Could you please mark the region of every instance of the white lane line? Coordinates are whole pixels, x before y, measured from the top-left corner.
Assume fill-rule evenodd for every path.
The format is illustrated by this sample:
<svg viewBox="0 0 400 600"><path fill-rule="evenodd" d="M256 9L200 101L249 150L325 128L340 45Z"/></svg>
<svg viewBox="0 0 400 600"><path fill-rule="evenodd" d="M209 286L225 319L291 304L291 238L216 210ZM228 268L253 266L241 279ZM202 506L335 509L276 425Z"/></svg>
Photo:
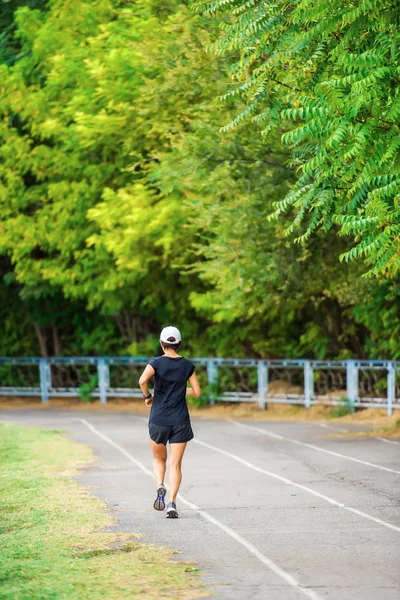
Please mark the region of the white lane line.
<svg viewBox="0 0 400 600"><path fill-rule="evenodd" d="M194 439L193 442L226 456L247 467L253 470L268 476L284 483L298 488L326 501L334 506L342 508L357 515L400 533L400 528L392 524L354 508L347 506L340 502L330 497L318 492L307 486L294 482L287 478L261 468L238 456L213 445L203 442L198 439Z"/></svg>
<svg viewBox="0 0 400 600"><path fill-rule="evenodd" d="M374 438L377 439L383 442L388 443L395 444L399 444L399 442L394 440L389 440L385 438L379 437ZM372 438L373 440L373 435Z"/></svg>
<svg viewBox="0 0 400 600"><path fill-rule="evenodd" d="M266 436L274 438L302 446L343 459L358 463L384 471L400 475L400 471L399 471L373 463L352 457L311 444L276 434L264 429L231 420L230 422L234 425L256 431Z"/></svg>
<svg viewBox="0 0 400 600"><path fill-rule="evenodd" d="M305 596L313 600L323 600L313 589L302 587L295 577L281 568L274 562L262 553L254 546L235 531L213 517L208 513L189 501L180 494L177 496L181 502L199 514L205 519L223 531L232 538L243 546L263 564L288 584L299 591ZM121 446L95 428L91 423L84 419L79 419L86 427L99 437L115 448L146 474L154 479L153 473L148 469Z"/></svg>
<svg viewBox="0 0 400 600"><path fill-rule="evenodd" d="M317 425L323 428L332 429L332 430L344 433L345 433L349 432L346 429L330 425L322 423L314 423Z"/></svg>

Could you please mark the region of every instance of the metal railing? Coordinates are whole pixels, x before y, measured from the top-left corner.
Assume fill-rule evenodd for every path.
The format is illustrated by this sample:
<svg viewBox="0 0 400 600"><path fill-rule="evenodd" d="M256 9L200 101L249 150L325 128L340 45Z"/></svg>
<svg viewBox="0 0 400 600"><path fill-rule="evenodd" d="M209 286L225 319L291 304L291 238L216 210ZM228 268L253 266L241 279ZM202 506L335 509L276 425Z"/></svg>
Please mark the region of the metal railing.
<svg viewBox="0 0 400 600"><path fill-rule="evenodd" d="M246 359L198 358L191 360L195 363L200 383L207 391L210 404L220 401L231 402L257 402L264 409L267 403L280 403L302 405L308 407L320 403L331 405L347 404L351 410L360 407L372 407L385 408L390 416L395 408L400 409L400 363L396 361L341 360L337 361L300 360L268 360ZM42 358L32 357L16 358L0 357L0 396L39 396L45 403L52 397L79 397L84 389L89 390L90 394L105 403L109 397L126 398L143 396L137 382L141 372L148 362L146 357L62 357Z"/></svg>

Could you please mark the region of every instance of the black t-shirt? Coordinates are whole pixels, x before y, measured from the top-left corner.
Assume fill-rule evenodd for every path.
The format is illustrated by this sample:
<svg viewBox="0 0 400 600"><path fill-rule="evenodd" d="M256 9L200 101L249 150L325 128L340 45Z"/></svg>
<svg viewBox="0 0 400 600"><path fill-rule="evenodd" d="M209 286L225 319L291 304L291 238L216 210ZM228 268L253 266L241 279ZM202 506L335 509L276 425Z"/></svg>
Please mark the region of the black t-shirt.
<svg viewBox="0 0 400 600"><path fill-rule="evenodd" d="M189 361L183 357L171 358L166 356L163 356L152 359L149 363L153 368L155 372L155 378L154 397L150 414L150 422L155 424L167 426L179 425L190 421L186 400L186 396L187 380L191 377L195 370L195 366Z"/></svg>

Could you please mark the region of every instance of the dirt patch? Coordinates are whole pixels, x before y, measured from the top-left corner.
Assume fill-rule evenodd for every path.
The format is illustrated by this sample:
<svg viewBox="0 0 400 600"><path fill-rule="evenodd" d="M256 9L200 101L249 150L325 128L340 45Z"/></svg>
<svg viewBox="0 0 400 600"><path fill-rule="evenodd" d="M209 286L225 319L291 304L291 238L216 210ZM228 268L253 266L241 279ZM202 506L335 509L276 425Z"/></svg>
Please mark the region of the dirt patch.
<svg viewBox="0 0 400 600"><path fill-rule="evenodd" d="M396 441L400 441L400 428L395 426L389 427L380 427L372 430L366 431L349 431L345 433L330 434L326 437L344 438L349 437L353 438L356 437L383 437L386 439L392 439Z"/></svg>
<svg viewBox="0 0 400 600"><path fill-rule="evenodd" d="M365 409L357 410L356 413L346 415L340 418L341 422L346 423L356 422L363 423L379 423L383 425L388 425L395 422L399 419L400 415L400 410L394 410L394 414L391 418L387 414L387 410L378 408L367 408Z"/></svg>
<svg viewBox="0 0 400 600"><path fill-rule="evenodd" d="M301 406L290 404L269 404L266 410L261 410L258 404L254 402L243 402L241 403L218 403L214 406L208 406L200 408L190 407L191 416L207 419L243 419L265 421L279 420L284 421L315 421L331 423L352 423L371 424L381 428L394 427L400 416L400 410L394 410L393 417L388 417L386 409L369 408L357 410L354 414L350 414L337 418L329 418L334 408L321 403L314 405L308 409ZM30 409L47 411L48 410L59 409L100 412L130 412L148 415L149 410L141 399L110 398L105 405L97 400L93 402L84 402L76 398L55 398L45 404L36 398L18 398L0 397L0 410L23 410Z"/></svg>
<svg viewBox="0 0 400 600"><path fill-rule="evenodd" d="M104 412L134 412L148 414L149 410L141 399L109 398L106 404L102 404L98 399L92 402L85 402L77 398L51 398L48 403L43 403L36 397L26 397L22 398L18 397L11 399L8 397L0 397L0 410L25 410L29 409L40 410L44 410L61 409L83 411Z"/></svg>
<svg viewBox="0 0 400 600"><path fill-rule="evenodd" d="M212 407L206 407L199 409L195 409L191 408L191 414L195 416L214 419L229 419L236 418L254 420L275 420L300 421L309 422L316 421L330 423L353 423L368 424L383 427L387 427L394 426L400 417L400 410L394 410L393 416L389 417L386 410L373 408L360 409L353 413L342 417L332 418L330 416L335 407L319 404L314 405L307 409L301 406L286 404L269 404L267 409L262 411L256 403L239 403L237 404L218 404Z"/></svg>
<svg viewBox="0 0 400 600"><path fill-rule="evenodd" d="M289 383L281 380L275 380L269 382L268 386L268 390L271 395L300 395L304 394L304 388L301 386L290 385Z"/></svg>

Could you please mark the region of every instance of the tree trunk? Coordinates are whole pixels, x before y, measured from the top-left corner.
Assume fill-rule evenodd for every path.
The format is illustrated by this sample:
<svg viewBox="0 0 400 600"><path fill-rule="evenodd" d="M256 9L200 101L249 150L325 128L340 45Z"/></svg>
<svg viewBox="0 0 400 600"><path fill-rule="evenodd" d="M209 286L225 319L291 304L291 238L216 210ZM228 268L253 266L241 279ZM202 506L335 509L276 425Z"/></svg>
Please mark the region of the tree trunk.
<svg viewBox="0 0 400 600"><path fill-rule="evenodd" d="M60 356L61 354L60 345L60 341L57 328L53 322L51 325L52 332L53 350L54 356Z"/></svg>
<svg viewBox="0 0 400 600"><path fill-rule="evenodd" d="M39 344L42 358L46 358L48 357L47 344L47 338L45 332L38 326L36 322L34 322L34 326L37 337Z"/></svg>
<svg viewBox="0 0 400 600"><path fill-rule="evenodd" d="M117 315L114 315L114 319L118 327L121 334L126 345L129 345L137 341L137 318L131 315L126 311L125 311Z"/></svg>

